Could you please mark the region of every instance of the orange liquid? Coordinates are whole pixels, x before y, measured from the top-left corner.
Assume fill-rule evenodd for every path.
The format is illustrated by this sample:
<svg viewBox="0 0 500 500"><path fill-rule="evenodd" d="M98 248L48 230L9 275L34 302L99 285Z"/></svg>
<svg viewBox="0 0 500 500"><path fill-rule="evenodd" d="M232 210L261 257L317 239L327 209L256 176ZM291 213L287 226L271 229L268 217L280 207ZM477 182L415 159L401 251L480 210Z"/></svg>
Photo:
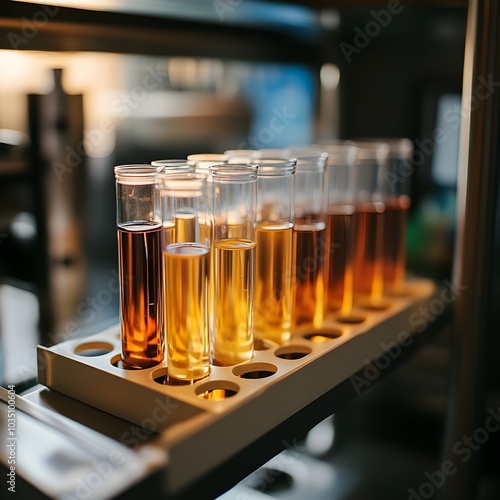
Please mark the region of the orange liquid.
<svg viewBox="0 0 500 500"><path fill-rule="evenodd" d="M293 325L312 324L319 327L324 319L325 306L324 295L325 227L325 222L310 222L306 219L296 219L293 234L294 301L293 312Z"/></svg>
<svg viewBox="0 0 500 500"><path fill-rule="evenodd" d="M161 224L149 224L145 222L118 227L118 252L120 287L120 313L122 348L122 361L131 367L143 368L153 366L163 361L164 357L164 340L162 330L162 294L161 277L162 273L161 256Z"/></svg>
<svg viewBox="0 0 500 500"><path fill-rule="evenodd" d="M384 284L387 289L391 291L396 291L401 288L404 281L406 270L406 237L407 217L410 201L407 196L402 196L386 202L385 220L384 253Z"/></svg>
<svg viewBox="0 0 500 500"><path fill-rule="evenodd" d="M373 203L365 203L359 204L356 208L356 232L355 251L354 274L354 287L355 297L364 303L375 304L382 299L383 291L383 266L384 262L383 255L384 221L384 204L375 202Z"/></svg>
<svg viewBox="0 0 500 500"><path fill-rule="evenodd" d="M352 309L353 301L353 262L355 219L353 205L329 206L327 217L326 234L326 248L329 254L325 261L325 283L327 312L339 312L344 316L349 315Z"/></svg>

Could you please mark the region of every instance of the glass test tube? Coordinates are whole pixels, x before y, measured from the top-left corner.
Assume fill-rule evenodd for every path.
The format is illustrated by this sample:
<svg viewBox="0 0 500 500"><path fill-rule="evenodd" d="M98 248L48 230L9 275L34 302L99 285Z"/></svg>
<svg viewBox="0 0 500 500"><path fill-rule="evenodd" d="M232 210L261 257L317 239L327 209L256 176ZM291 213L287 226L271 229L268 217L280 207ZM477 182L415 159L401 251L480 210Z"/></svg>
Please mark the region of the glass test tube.
<svg viewBox="0 0 500 500"><path fill-rule="evenodd" d="M189 171L191 167L186 159L165 159L161 160L153 160L150 165L154 166L161 167L163 172L178 171Z"/></svg>
<svg viewBox="0 0 500 500"><path fill-rule="evenodd" d="M296 160L261 158L258 163L257 186L256 262L256 270L254 291L255 309L255 338L265 341L270 341L278 345L288 342L291 338L293 305L292 264L294 215L293 184Z"/></svg>
<svg viewBox="0 0 500 500"><path fill-rule="evenodd" d="M212 345L212 361L214 365L225 366L237 364L253 358L254 340L254 310L255 236L257 169L256 165L217 165L210 168L210 175L212 183L212 214L214 227L212 248L213 258L212 288L213 292Z"/></svg>
<svg viewBox="0 0 500 500"><path fill-rule="evenodd" d="M231 150L227 150L223 152L226 157L226 162L232 164L251 164L252 155L258 150L250 149L235 149Z"/></svg>
<svg viewBox="0 0 500 500"><path fill-rule="evenodd" d="M120 328L122 348L122 361L128 368L143 368L153 366L164 360L164 341L162 325L161 248L161 215L157 176L160 168L149 165L123 165L114 167L116 186L118 251L120 294Z"/></svg>
<svg viewBox="0 0 500 500"><path fill-rule="evenodd" d="M384 239L384 286L388 293L398 294L404 292L404 283L406 275L406 237L408 212L411 205L410 191L413 168L410 162L413 152L413 144L411 140L403 138L401 139L388 139L383 141L390 147L387 169L384 175L383 185L384 189L385 216Z"/></svg>
<svg viewBox="0 0 500 500"><path fill-rule="evenodd" d="M192 165L196 165L199 162L210 162L213 164L224 163L228 160L228 155L217 153L198 153L196 154L192 154L187 156L187 162Z"/></svg>
<svg viewBox="0 0 500 500"><path fill-rule="evenodd" d="M169 173L160 176L160 185L164 228L169 228L165 231L162 252L163 259L164 321L164 332L167 343L167 371L169 381L193 382L209 375L209 310L208 295L209 289L210 255L209 241L200 229L200 220L205 220L207 208L206 201L206 177L192 173Z"/></svg>
<svg viewBox="0 0 500 500"><path fill-rule="evenodd" d="M326 314L333 314L339 319L348 319L353 307L353 275L355 224L354 177L353 167L357 154L357 148L346 141L338 141L340 142L322 145L323 149L328 153L328 191L326 241L325 248L329 250L329 258L325 260L325 290Z"/></svg>
<svg viewBox="0 0 500 500"><path fill-rule="evenodd" d="M324 289L324 270L325 260L329 258L325 251L327 187L326 168L328 153L310 148L290 148L292 155L297 158L294 186L294 199L295 219L293 233L293 281L294 291L293 326L311 324L316 327L320 327L324 319L325 310Z"/></svg>
<svg viewBox="0 0 500 500"><path fill-rule="evenodd" d="M378 142L372 143L354 142L359 149L354 168L355 175L356 227L354 273L354 302L364 307L384 307L383 299L384 289L384 259L383 255L384 235L384 218L385 206L383 202L382 182L388 158L389 148L387 144Z"/></svg>

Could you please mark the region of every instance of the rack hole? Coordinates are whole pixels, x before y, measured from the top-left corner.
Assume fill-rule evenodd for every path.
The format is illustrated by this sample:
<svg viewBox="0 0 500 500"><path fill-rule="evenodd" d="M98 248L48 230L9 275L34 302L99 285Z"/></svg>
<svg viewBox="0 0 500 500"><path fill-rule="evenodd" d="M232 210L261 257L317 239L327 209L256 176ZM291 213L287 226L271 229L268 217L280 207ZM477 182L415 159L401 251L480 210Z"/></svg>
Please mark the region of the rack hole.
<svg viewBox="0 0 500 500"><path fill-rule="evenodd" d="M300 345L288 345L277 349L274 354L281 359L294 360L300 359L306 356L311 353L312 349L306 346Z"/></svg>
<svg viewBox="0 0 500 500"><path fill-rule="evenodd" d="M196 388L195 392L198 398L207 400L216 401L220 401L232 397L238 393L239 389L239 385L223 380L218 380L205 383Z"/></svg>
<svg viewBox="0 0 500 500"><path fill-rule="evenodd" d="M89 357L95 357L104 355L109 353L115 348L112 344L106 342L89 342L77 345L74 349L74 353L80 356Z"/></svg>
<svg viewBox="0 0 500 500"><path fill-rule="evenodd" d="M112 365L118 368L126 370L140 370L141 368L128 365L123 362L120 354L113 356L110 361Z"/></svg>
<svg viewBox="0 0 500 500"><path fill-rule="evenodd" d="M326 342L333 340L341 336L342 332L338 330L327 330L323 331L319 330L314 332L307 333L303 336L305 339L315 343L319 343Z"/></svg>
<svg viewBox="0 0 500 500"><path fill-rule="evenodd" d="M237 366L233 370L233 374L241 378L248 379L260 379L269 377L273 375L277 372L278 368L274 365L270 363L250 363Z"/></svg>
<svg viewBox="0 0 500 500"><path fill-rule="evenodd" d="M176 386L180 386L191 385L197 381L195 380L181 380L173 378L168 375L168 369L165 367L157 370L152 373L152 377L155 382L161 385Z"/></svg>
<svg viewBox="0 0 500 500"><path fill-rule="evenodd" d="M349 324L358 324L364 322L367 318L361 315L349 315L347 316L340 316L336 318L336 321L340 323Z"/></svg>

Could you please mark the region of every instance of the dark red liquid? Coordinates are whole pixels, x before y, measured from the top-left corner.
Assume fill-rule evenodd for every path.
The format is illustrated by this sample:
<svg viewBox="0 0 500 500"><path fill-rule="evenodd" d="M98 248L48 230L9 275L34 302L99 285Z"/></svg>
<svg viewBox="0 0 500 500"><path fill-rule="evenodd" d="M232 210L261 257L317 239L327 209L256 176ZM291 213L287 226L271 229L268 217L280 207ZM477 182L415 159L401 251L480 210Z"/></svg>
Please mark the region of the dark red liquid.
<svg viewBox="0 0 500 500"><path fill-rule="evenodd" d="M118 227L118 241L120 288L120 312L122 347L122 359L124 363L132 367L140 368L153 366L163 361L164 357L164 342L162 330L162 297L161 224L156 224L144 222L131 224Z"/></svg>

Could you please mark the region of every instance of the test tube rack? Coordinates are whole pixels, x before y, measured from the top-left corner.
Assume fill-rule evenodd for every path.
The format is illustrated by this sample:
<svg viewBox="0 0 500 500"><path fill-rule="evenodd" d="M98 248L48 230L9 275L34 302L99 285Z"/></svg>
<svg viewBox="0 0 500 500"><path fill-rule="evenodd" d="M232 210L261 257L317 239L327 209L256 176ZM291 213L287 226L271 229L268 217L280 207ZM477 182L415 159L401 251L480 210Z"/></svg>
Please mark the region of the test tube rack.
<svg viewBox="0 0 500 500"><path fill-rule="evenodd" d="M385 360L381 372L413 341L413 335L425 328L428 315L422 315L432 301L442 305L442 292L432 280L412 279L405 284L406 293L388 298L388 307L380 310L365 309L354 312L365 320L357 323L341 323L334 318L328 319L321 328L306 327L296 330L288 344L255 351L253 360L229 367L212 366L209 376L190 385L165 385L166 363L140 370L127 370L119 367L120 351L119 325L88 337L68 340L49 348L38 346L38 380L45 386L139 426L158 433L156 444L168 451L169 461L166 472L168 491L178 491L258 438L319 397L349 378L362 389L363 382L354 376L375 360ZM364 381L370 385L372 379Z"/></svg>

